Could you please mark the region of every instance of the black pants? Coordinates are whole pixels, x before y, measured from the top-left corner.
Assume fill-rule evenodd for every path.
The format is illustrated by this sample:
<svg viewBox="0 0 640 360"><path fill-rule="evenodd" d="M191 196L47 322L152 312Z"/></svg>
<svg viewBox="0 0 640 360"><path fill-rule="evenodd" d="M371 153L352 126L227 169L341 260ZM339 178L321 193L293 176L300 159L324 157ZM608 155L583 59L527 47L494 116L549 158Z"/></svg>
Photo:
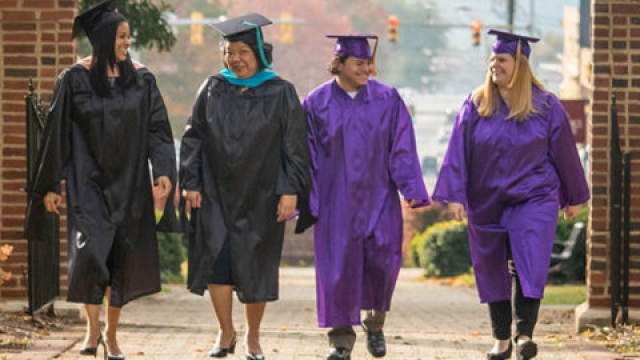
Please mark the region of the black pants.
<svg viewBox="0 0 640 360"><path fill-rule="evenodd" d="M512 319L515 319L516 325L516 332L515 336L516 340L520 336L527 336L532 339L537 319L540 306L540 299L530 298L525 297L523 293L513 260L509 259L509 267L513 282L513 293L511 301L502 301L489 303L489 309L493 333L493 337L498 340L508 340L511 336L511 329Z"/></svg>

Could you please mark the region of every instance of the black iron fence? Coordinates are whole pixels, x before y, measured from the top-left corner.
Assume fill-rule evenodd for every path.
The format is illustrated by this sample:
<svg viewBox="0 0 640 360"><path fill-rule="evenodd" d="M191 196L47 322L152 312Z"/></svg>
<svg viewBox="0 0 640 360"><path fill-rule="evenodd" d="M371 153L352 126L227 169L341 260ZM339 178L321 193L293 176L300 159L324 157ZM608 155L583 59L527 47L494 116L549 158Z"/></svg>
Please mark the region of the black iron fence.
<svg viewBox="0 0 640 360"><path fill-rule="evenodd" d="M610 173L610 207L609 211L610 219L610 270L611 316L611 324L615 328L617 324L628 324L629 281L630 261L630 236L631 168L632 152L621 153L620 145L619 126L617 116L616 94L614 92L611 97L611 107L610 111L611 121Z"/></svg>
<svg viewBox="0 0 640 360"><path fill-rule="evenodd" d="M28 239L28 271L27 276L29 308L29 314L33 315L51 304L59 294L60 254L59 219L54 213L47 213L40 218L45 219L41 225L47 237L39 240ZM46 119L46 113L41 103L38 95L34 90L31 78L28 87L29 91L26 99L27 165L27 187L28 201L32 195L32 186L36 172L38 151Z"/></svg>

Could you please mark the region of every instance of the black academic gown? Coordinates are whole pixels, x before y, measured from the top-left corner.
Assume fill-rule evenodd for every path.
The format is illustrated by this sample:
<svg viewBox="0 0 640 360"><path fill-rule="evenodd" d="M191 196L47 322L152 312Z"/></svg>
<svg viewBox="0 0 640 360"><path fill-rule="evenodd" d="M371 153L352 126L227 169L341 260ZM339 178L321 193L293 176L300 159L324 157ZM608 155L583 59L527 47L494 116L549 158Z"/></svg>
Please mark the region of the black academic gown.
<svg viewBox="0 0 640 360"><path fill-rule="evenodd" d="M284 236L284 222L277 222L277 210L280 194L305 194L309 187L309 157L307 141L307 126L298 96L290 83L279 78L269 80L259 86L242 91L241 87L231 84L218 74L207 79L200 88L182 140L180 155L180 184L182 189L200 191L202 195L201 209L192 212L191 223L194 229L190 237L189 256L188 289L202 295L212 277L216 258L226 240L230 244L231 272L238 298L245 303L272 301L278 299L278 273Z"/></svg>
<svg viewBox="0 0 640 360"><path fill-rule="evenodd" d="M111 98L101 98L92 90L88 70L77 63L62 72L57 81L53 99L44 132L36 175L31 191L31 201L27 222L27 234L31 241L39 241L39 221L42 198L48 191L59 191L59 182L66 179L69 258L68 301L101 305L106 285L112 288L110 306L120 307L136 298L161 290L154 208L149 161L152 165L154 179L164 175L174 179L176 170L175 148L165 106L153 76L145 67L137 70L141 78L140 84L124 90L113 88Z"/></svg>

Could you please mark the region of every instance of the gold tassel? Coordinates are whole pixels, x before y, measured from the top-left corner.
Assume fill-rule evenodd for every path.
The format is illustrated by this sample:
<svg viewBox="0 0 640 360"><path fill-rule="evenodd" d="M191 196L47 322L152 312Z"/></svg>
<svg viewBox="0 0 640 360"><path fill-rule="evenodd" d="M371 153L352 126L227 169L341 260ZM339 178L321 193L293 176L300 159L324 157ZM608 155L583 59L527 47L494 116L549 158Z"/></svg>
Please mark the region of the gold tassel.
<svg viewBox="0 0 640 360"><path fill-rule="evenodd" d="M376 35L374 48L372 54L371 73L374 78L377 74L377 72L375 66L375 61L378 43L378 35L377 37Z"/></svg>
<svg viewBox="0 0 640 360"><path fill-rule="evenodd" d="M521 49L521 41L519 40L518 39L517 48L514 71L513 70L512 78L509 84L508 83L508 88L512 88L516 80L520 65Z"/></svg>

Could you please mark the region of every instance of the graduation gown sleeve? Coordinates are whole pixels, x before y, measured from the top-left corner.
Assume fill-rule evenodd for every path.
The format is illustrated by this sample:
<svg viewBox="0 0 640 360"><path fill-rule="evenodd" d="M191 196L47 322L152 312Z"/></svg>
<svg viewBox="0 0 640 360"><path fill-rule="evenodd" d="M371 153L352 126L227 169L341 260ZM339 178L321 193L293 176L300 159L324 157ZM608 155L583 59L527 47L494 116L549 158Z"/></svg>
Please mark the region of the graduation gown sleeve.
<svg viewBox="0 0 640 360"><path fill-rule="evenodd" d="M389 165L389 172L398 189L407 200L416 200L414 207L423 207L429 205L430 201L422 179L422 174L416 148L415 137L413 126L410 115L404 103L396 90L394 90L392 100L394 104L393 110L395 114L391 117L395 120L395 126L391 129Z"/></svg>
<svg viewBox="0 0 640 360"><path fill-rule="evenodd" d="M472 132L471 127L473 117L475 112L471 97L469 97L463 104L457 115L452 131L445 156L443 161L432 197L436 201L446 204L449 202L456 202L467 206L467 190L468 172L467 165L469 160L470 150L470 137Z"/></svg>
<svg viewBox="0 0 640 360"><path fill-rule="evenodd" d="M202 176L201 172L202 162L202 142L201 131L199 123L200 119L204 119L207 99L206 95L210 80L205 80L197 90L195 103L193 107L192 114L189 118L181 141L180 158L180 187L185 190L202 191Z"/></svg>
<svg viewBox="0 0 640 360"><path fill-rule="evenodd" d="M296 93L292 85L288 84L284 98L285 103L283 107L284 112L281 116L281 126L283 134L282 140L283 158L284 160L278 183L276 192L278 195L289 194L295 194L305 196L308 191L310 179L309 176L309 153L306 135L308 131L304 113Z"/></svg>
<svg viewBox="0 0 640 360"><path fill-rule="evenodd" d="M576 151L576 144L570 126L568 116L559 100L554 95L550 100L549 118L550 120L550 142L549 147L550 151L549 155L552 162L558 175L560 183L560 189L559 204L561 208L568 206L582 204L589 200L590 195L588 187L580 160Z"/></svg>

